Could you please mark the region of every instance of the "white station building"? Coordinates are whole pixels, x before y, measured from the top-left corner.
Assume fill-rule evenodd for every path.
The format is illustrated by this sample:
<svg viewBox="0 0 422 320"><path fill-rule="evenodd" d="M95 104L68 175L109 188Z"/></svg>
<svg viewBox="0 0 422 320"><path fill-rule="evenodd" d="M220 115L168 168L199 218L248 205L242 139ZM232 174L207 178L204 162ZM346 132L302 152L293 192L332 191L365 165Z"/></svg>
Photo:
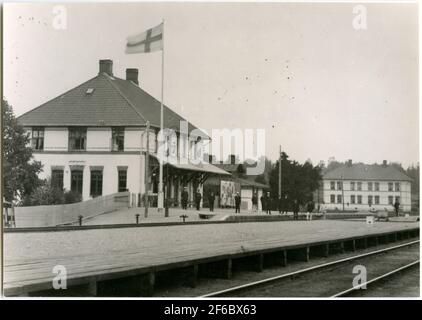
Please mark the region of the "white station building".
<svg viewBox="0 0 422 320"><path fill-rule="evenodd" d="M147 121L150 125L149 136L150 164L148 182L148 191L154 203L158 190L157 136L160 128L160 102L139 87L138 82L138 69L126 69L126 80L113 76L113 61L100 59L98 75L19 117L18 120L30 134L35 160L41 161L43 168L40 178L51 178L52 182L62 188L80 193L84 201L97 196L112 194L117 192L128 191L132 193L132 203L140 204L141 195L145 194L145 153L147 144L146 131ZM177 134L177 159L184 160L164 167L164 180L165 196L175 205L179 204L183 187L187 187L191 201L197 188L202 190L202 185L209 176L218 175L229 175L225 171L207 163L192 164L189 159L201 144L209 140L208 136L164 105L164 128L172 128ZM180 121L185 121L187 130L180 130Z"/></svg>
<svg viewBox="0 0 422 320"><path fill-rule="evenodd" d="M371 210L384 211L394 211L393 205L397 200L400 204L400 210L407 212L411 212L411 183L412 179L392 165L388 165L385 159L382 164L367 165L365 164L353 164L350 159L348 163L328 172L323 175L323 190L324 208L337 211L348 210L367 211Z"/></svg>

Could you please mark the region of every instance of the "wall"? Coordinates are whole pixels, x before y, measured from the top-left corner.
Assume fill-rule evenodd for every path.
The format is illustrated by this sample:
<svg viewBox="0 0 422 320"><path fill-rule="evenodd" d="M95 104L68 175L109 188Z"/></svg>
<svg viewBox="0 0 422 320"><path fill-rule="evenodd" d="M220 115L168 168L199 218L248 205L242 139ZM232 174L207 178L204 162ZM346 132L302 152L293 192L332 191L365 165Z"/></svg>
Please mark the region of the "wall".
<svg viewBox="0 0 422 320"><path fill-rule="evenodd" d="M119 153L96 154L83 152L79 153L50 153L40 152L34 154L34 159L43 163L43 172L39 175L42 180L51 176L51 168L56 166L60 167L64 167L64 187L67 191L71 189L71 184L70 180L71 174L70 166L74 165L83 166L83 193L82 191L83 200L88 200L91 198L90 193L90 166L103 166L103 195L112 194L118 191L118 166L127 167L127 187L131 193L144 193L144 156L139 154Z"/></svg>
<svg viewBox="0 0 422 320"><path fill-rule="evenodd" d="M87 137L86 150L89 151L109 151L111 150L111 146L112 132L111 128L105 128L99 127L101 128L88 128L87 131Z"/></svg>
<svg viewBox="0 0 422 320"><path fill-rule="evenodd" d="M129 192L123 192L95 198L91 200L85 201L79 203L59 205L20 207L15 207L15 213L16 227L39 227L54 226L78 221L78 216L81 215L85 217L110 212L122 208L129 207Z"/></svg>
<svg viewBox="0 0 422 320"><path fill-rule="evenodd" d="M369 191L367 181L362 181L362 191L357 191L357 181L353 180L355 183L355 191L351 190L351 181L343 181L345 210L352 210L356 208L359 211L367 211L372 208L376 210L395 210L388 202L388 196L393 196L395 201L396 196L400 197L401 210L408 212L411 208L411 183L407 181L400 181L400 191L395 191L395 187L393 183L393 191L388 191L388 182L398 182L396 181L369 181L372 182L379 182L380 186L379 191ZM337 180L324 180L323 185L323 189L324 207L328 209L342 209L342 203L337 203L337 195L342 195L342 190L337 190ZM380 197L380 202L378 205L374 204L370 207L368 203L368 195L376 196L376 195ZM362 204L351 204L351 195L355 195L357 203L357 195L362 195ZM330 181L335 181L336 183L335 190L330 190ZM336 198L336 203L331 203L330 195L334 194Z"/></svg>
<svg viewBox="0 0 422 320"><path fill-rule="evenodd" d="M47 151L67 151L68 149L68 129L63 127L51 128L47 127L46 129L45 127L44 138L44 150Z"/></svg>

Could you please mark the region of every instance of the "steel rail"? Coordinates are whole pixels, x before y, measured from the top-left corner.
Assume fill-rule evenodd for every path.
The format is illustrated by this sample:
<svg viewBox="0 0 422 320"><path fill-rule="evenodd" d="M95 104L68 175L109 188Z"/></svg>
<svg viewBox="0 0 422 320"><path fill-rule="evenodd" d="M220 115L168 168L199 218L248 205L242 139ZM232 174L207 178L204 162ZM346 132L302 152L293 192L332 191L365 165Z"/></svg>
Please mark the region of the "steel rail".
<svg viewBox="0 0 422 320"><path fill-rule="evenodd" d="M230 293L238 292L245 290L249 290L264 284L267 284L291 277L302 275L309 272L321 270L348 262L367 257L391 251L419 243L421 240L416 240L398 245L361 254L350 257L337 260L302 269L284 274L252 282L222 290L205 294L200 296L202 298L216 297Z"/></svg>

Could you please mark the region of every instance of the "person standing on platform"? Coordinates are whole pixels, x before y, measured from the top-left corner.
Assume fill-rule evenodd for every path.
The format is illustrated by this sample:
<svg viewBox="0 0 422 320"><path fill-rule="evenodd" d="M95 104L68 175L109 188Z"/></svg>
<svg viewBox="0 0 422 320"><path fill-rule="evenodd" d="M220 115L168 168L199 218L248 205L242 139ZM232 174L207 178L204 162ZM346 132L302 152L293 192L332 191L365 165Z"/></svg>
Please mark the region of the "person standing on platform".
<svg viewBox="0 0 422 320"><path fill-rule="evenodd" d="M397 217L399 216L399 212L400 204L397 199L394 204L395 212L395 213Z"/></svg>
<svg viewBox="0 0 422 320"><path fill-rule="evenodd" d="M253 193L252 200L252 208L253 212L257 212L258 206L258 198L256 193Z"/></svg>
<svg viewBox="0 0 422 320"><path fill-rule="evenodd" d="M266 208L265 197L263 193L260 198L261 203L261 207L262 211L266 211Z"/></svg>
<svg viewBox="0 0 422 320"><path fill-rule="evenodd" d="M293 205L293 218L294 220L298 220L298 215L300 208L300 207L299 203L297 199L295 199Z"/></svg>
<svg viewBox="0 0 422 320"><path fill-rule="evenodd" d="M214 192L211 191L208 198L209 204L210 212L213 212L214 210L215 195Z"/></svg>
<svg viewBox="0 0 422 320"><path fill-rule="evenodd" d="M289 209L289 202L288 195L286 195L283 197L282 204L283 207L282 210L283 215L284 213L287 214Z"/></svg>
<svg viewBox="0 0 422 320"><path fill-rule="evenodd" d="M270 192L267 192L266 199L265 197L266 209L266 213L270 215L271 215L271 201Z"/></svg>
<svg viewBox="0 0 422 320"><path fill-rule="evenodd" d="M200 211L200 205L202 197L201 193L200 193L199 189L198 189L195 195L195 199L196 209L198 211Z"/></svg>
<svg viewBox="0 0 422 320"><path fill-rule="evenodd" d="M279 214L282 214L283 208L283 201L281 196L279 196L277 200L277 203Z"/></svg>
<svg viewBox="0 0 422 320"><path fill-rule="evenodd" d="M188 199L189 195L187 191L187 189L185 186L183 192L182 190L181 198L182 208L183 210L187 210Z"/></svg>
<svg viewBox="0 0 422 320"><path fill-rule="evenodd" d="M235 196L235 213L240 213L240 208L241 198L238 192L237 192Z"/></svg>
<svg viewBox="0 0 422 320"><path fill-rule="evenodd" d="M307 220L312 220L312 214L315 208L314 202L312 200L308 202L307 207Z"/></svg>

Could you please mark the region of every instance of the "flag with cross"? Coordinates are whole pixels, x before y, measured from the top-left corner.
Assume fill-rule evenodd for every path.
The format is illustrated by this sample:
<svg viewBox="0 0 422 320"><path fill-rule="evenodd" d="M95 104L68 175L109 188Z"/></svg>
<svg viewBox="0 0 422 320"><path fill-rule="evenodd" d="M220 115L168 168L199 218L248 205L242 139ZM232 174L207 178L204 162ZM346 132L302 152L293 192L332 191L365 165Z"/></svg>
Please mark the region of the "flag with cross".
<svg viewBox="0 0 422 320"><path fill-rule="evenodd" d="M163 23L159 24L159 25L149 29L142 33L137 35L131 36L127 38L126 51L125 49L126 54L143 53L147 53L162 50L163 48Z"/></svg>
<svg viewBox="0 0 422 320"><path fill-rule="evenodd" d="M162 23L152 28L151 28L140 34L128 37L127 40L125 52L126 54L147 53L157 51L161 51L161 90L160 113L160 131L163 132L164 114L164 64L164 18ZM157 206L159 211L164 208L163 176L163 158L159 156L159 173L158 196ZM148 167L145 165L145 177L148 177ZM145 215L147 215L147 207L146 207Z"/></svg>

